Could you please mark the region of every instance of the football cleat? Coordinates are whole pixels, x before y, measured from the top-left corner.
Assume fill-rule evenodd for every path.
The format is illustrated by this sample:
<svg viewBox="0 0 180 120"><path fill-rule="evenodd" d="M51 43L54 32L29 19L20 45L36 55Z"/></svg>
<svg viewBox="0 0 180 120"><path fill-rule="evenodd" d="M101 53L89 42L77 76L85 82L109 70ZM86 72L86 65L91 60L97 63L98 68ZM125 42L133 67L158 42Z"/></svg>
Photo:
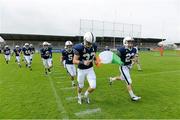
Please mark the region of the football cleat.
<svg viewBox="0 0 180 120"><path fill-rule="evenodd" d="M77 85L74 83L72 83L72 87L75 87Z"/></svg>
<svg viewBox="0 0 180 120"><path fill-rule="evenodd" d="M133 101L137 101L141 99L141 97L135 96L130 99Z"/></svg>
<svg viewBox="0 0 180 120"><path fill-rule="evenodd" d="M90 104L90 100L89 97L83 97L85 98L85 102L88 104Z"/></svg>

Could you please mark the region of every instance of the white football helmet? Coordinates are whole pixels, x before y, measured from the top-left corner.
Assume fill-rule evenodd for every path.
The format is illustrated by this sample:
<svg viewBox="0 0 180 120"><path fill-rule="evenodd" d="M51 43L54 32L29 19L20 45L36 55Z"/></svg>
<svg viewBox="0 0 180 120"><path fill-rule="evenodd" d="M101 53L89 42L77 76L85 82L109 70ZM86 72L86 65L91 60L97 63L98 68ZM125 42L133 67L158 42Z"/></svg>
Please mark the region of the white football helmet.
<svg viewBox="0 0 180 120"><path fill-rule="evenodd" d="M47 42L43 42L43 46L48 46L50 44Z"/></svg>
<svg viewBox="0 0 180 120"><path fill-rule="evenodd" d="M84 45L88 47L91 47L94 42L95 44L96 40L92 32L86 32L84 35L83 39L84 41Z"/></svg>
<svg viewBox="0 0 180 120"><path fill-rule="evenodd" d="M29 46L29 43L25 43L25 46Z"/></svg>
<svg viewBox="0 0 180 120"><path fill-rule="evenodd" d="M66 41L65 44L65 46L72 46L74 44L70 41Z"/></svg>
<svg viewBox="0 0 180 120"><path fill-rule="evenodd" d="M28 45L31 47L33 47L33 44Z"/></svg>
<svg viewBox="0 0 180 120"><path fill-rule="evenodd" d="M10 46L6 45L5 44L5 48L8 48Z"/></svg>
<svg viewBox="0 0 180 120"><path fill-rule="evenodd" d="M65 44L65 49L69 51L73 50L72 49L73 43L70 41L66 41Z"/></svg>
<svg viewBox="0 0 180 120"><path fill-rule="evenodd" d="M128 46L128 42L133 41L135 40L131 37L125 37L123 40L123 45L127 47Z"/></svg>
<svg viewBox="0 0 180 120"><path fill-rule="evenodd" d="M19 48L19 45L16 45L15 48Z"/></svg>
<svg viewBox="0 0 180 120"><path fill-rule="evenodd" d="M49 46L51 46L51 43L48 43Z"/></svg>

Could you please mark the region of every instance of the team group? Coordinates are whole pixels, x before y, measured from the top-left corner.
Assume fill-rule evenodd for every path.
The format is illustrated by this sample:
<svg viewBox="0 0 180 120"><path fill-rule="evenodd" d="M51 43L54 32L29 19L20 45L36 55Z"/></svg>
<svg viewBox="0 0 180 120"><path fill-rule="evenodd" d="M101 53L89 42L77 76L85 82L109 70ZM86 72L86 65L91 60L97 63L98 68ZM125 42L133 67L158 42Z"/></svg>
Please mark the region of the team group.
<svg viewBox="0 0 180 120"><path fill-rule="evenodd" d="M96 40L92 32L86 32L83 38L83 43L80 43L75 45L70 41L66 41L65 44L64 50L62 50L62 62L67 70L70 76L71 76L72 86L75 86L75 82L76 73L77 73L77 83L78 81L77 89L78 93L77 91L78 104L82 104L84 100L86 103L90 103L90 95L96 88L96 75L93 66L93 64L98 64L99 60L98 62L96 55L97 49ZM129 95L130 95L131 100L136 101L140 100L142 98L134 94L132 87L132 82L130 74L130 70L132 67L133 63L138 63L138 59L134 59L139 57L138 56L138 49L134 47L134 39L131 37L125 37L123 40L123 46L117 48L117 55L120 57L123 64L119 66L120 74L121 72L120 76L114 77L110 77L109 80L109 84L112 85L113 81L117 80L121 80L125 81ZM17 64L18 62L19 67L21 67L20 61L20 57L21 51L24 55L23 59L26 65L26 67L32 70L31 66L32 62L33 55L35 52L35 50L32 44L26 43L25 44L22 49L21 49L17 44L13 50L12 55L10 49L8 45L5 46L3 52L4 52L5 60L7 64L10 60L10 56L15 54L16 60ZM52 54L52 49L51 44L47 42L43 42L43 47L40 51L42 60L44 67L46 76L47 74L51 72L51 68L53 67ZM82 90L84 87L84 83L86 79L88 80L89 86L86 91L82 94ZM139 63L138 65L138 69L141 70ZM76 71L76 69L75 65L77 65L77 72ZM105 50L109 50L107 47Z"/></svg>

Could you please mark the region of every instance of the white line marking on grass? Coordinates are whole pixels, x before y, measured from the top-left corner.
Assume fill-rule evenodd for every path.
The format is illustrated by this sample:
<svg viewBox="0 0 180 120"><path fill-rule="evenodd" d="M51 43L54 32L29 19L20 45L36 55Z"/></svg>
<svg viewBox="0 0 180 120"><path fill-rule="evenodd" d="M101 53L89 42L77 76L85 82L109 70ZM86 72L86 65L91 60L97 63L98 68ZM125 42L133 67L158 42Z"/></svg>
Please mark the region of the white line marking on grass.
<svg viewBox="0 0 180 120"><path fill-rule="evenodd" d="M67 97L66 100L69 101L77 100L77 96L73 96L75 97Z"/></svg>
<svg viewBox="0 0 180 120"><path fill-rule="evenodd" d="M49 81L54 94L54 98L55 97L58 109L58 111L59 111L61 115L60 116L62 115L62 119L69 119L69 117L61 101L61 99L59 95L58 95L53 82L51 77L49 76L48 75L49 80L48 78Z"/></svg>
<svg viewBox="0 0 180 120"><path fill-rule="evenodd" d="M66 83L71 83L71 81L60 81L56 82L57 84Z"/></svg>
<svg viewBox="0 0 180 120"><path fill-rule="evenodd" d="M61 90L69 90L76 89L76 87L64 87L66 88L61 88Z"/></svg>
<svg viewBox="0 0 180 120"><path fill-rule="evenodd" d="M95 109L87 109L87 110L75 113L75 115L79 117L82 116L91 114L99 112L101 112L101 108L97 108Z"/></svg>

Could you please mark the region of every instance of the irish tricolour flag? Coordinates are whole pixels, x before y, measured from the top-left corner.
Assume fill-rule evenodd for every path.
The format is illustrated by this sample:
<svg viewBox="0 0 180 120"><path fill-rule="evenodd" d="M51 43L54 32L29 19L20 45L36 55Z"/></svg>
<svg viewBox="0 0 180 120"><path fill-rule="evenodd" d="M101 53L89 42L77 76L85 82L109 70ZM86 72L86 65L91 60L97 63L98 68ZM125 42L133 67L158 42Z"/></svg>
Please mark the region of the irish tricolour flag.
<svg viewBox="0 0 180 120"><path fill-rule="evenodd" d="M101 64L111 64L109 63L115 64L119 64L119 65L123 64L123 63L120 58L119 56L118 56L114 53L110 51L103 51L105 52L101 52L98 57L98 66Z"/></svg>

